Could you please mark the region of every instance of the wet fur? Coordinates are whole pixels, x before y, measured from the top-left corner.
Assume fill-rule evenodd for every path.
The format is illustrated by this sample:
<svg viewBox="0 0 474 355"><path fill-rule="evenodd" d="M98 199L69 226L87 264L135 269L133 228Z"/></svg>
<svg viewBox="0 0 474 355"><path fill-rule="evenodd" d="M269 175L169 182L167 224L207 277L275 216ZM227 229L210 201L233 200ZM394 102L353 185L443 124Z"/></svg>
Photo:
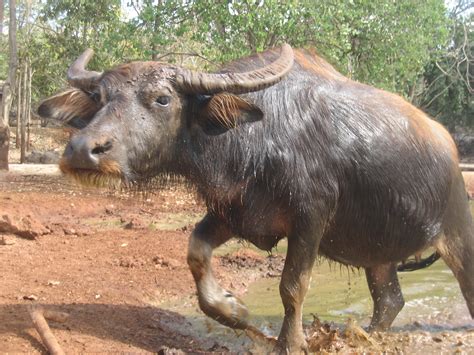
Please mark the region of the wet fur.
<svg viewBox="0 0 474 355"><path fill-rule="evenodd" d="M236 127L240 122L245 120L245 113L254 110L258 110L255 106L238 96L225 93L221 93L212 96L200 116L205 119L204 120L203 124L208 124L209 122L217 126L220 126L228 130Z"/></svg>
<svg viewBox="0 0 474 355"><path fill-rule="evenodd" d="M309 53L298 53L294 70L280 83L265 90L243 96L245 100L262 109L264 116L261 121L237 127L221 135L210 135L196 126L191 130L183 130L179 155L180 166L171 166L195 183L207 202L209 210L218 212L229 223L236 234L244 236L259 246L268 249L281 238L312 224L312 219L319 219L326 226L319 250L328 257L345 264L365 267L381 263L400 261L432 244L440 232L451 184L457 169L458 162L454 143L440 126L397 96L352 81L327 69L330 64L320 65L315 69L306 63L300 64L302 56L311 60ZM262 55L244 59L233 64L225 70L247 70L262 66L276 57L277 53L269 51ZM283 219L285 223L274 223Z"/></svg>
<svg viewBox="0 0 474 355"><path fill-rule="evenodd" d="M82 122L78 128L84 128L91 120L100 108L101 104L96 102L91 98L90 93L87 93L82 90L75 88L71 88L52 97L47 99L47 105L40 104L38 112L41 116L54 119L64 124L67 124L78 117Z"/></svg>
<svg viewBox="0 0 474 355"><path fill-rule="evenodd" d="M133 63L104 74L100 89L112 95L112 100L80 134L91 143L114 139L114 147L101 160L113 158L120 164L110 170L99 167L96 175L83 171L62 169L67 173L94 183L109 175L115 180L121 172L130 180L149 181L155 176L183 176L206 202L208 213L192 233L187 259L197 285L200 307L205 313L224 324L239 328L247 327L245 308L238 299L219 287L213 278L210 259L212 249L234 236L251 242L261 249L270 250L284 237L288 237L288 251L279 288L286 313L278 343L289 352L303 350L305 345L301 323L302 303L317 252L342 264L365 269L375 309L370 329L383 330L388 328L404 304L396 273L395 264L433 245L448 264L458 279L472 316L474 316L473 249L472 221L454 143L444 128L398 96L353 81L343 76L311 51L296 51L294 68L281 82L264 90L240 96L224 93L212 96L187 94L171 89L173 68L159 63ZM224 71L241 72L259 68L275 60L280 53L272 50L231 63ZM154 89L161 95L164 86L177 102L159 110L153 101Z"/></svg>
<svg viewBox="0 0 474 355"><path fill-rule="evenodd" d="M80 170L70 167L66 159L62 158L59 163L59 167L62 173L73 178L76 181L85 186L96 187L104 187L112 189L118 189L123 186L122 172L119 164L114 161L101 161L98 170L86 170L82 169Z"/></svg>
<svg viewBox="0 0 474 355"><path fill-rule="evenodd" d="M313 52L296 50L294 68L284 80L268 89L246 95L217 94L207 99L188 97L182 113L183 124L174 149L159 170L144 177L147 182L153 175L168 174L184 176L206 201L208 209L228 221L234 233L250 240L260 247L269 250L281 239L299 229L308 229L315 219L324 224L325 232L321 240L320 251L326 256L342 263L359 267L403 260L431 245L440 232L443 214L446 208L450 185L458 165L456 147L444 129L398 96L348 80ZM142 73L153 67L153 62L128 63L105 73L102 78L101 88L113 88L138 79ZM247 71L268 64L278 56L277 50L267 52L234 62L222 71ZM70 112L98 110L97 104L84 108L86 97L74 89L74 96L81 98L73 110L66 104L62 119L73 116ZM101 181L104 176L88 172L85 181ZM209 125L224 128L220 130L210 130ZM59 104L54 97L50 107Z"/></svg>

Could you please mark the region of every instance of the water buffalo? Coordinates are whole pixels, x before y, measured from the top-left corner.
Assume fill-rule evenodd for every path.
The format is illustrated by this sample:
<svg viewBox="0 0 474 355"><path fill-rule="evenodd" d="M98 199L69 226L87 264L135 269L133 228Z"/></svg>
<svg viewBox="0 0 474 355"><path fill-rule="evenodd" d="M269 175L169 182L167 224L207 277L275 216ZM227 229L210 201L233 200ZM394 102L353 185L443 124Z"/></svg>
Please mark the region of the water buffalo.
<svg viewBox="0 0 474 355"><path fill-rule="evenodd" d="M79 128L69 141L60 164L62 171L85 183L102 184L128 183L148 179L161 174L174 174L187 178L207 204L207 214L194 230L190 239L187 260L196 283L200 308L210 317L230 327L244 329L250 326L245 305L230 292L221 288L213 276L211 258L213 249L234 237L244 238L263 250L270 250L285 236L288 240L288 249L279 287L285 314L278 342L279 350L298 351L306 347L302 326L302 306L317 253L343 264L364 268L374 305L370 330L386 330L404 305L396 271L398 262L431 246L435 248L451 269L458 281L470 312L474 317L474 243L471 217L455 144L444 128L398 96L348 79L310 50L294 50L286 44L279 49L274 49L233 62L217 73L202 73L159 62L131 62L102 73L85 70L93 51L87 50L69 67L68 78L72 88L44 101L39 108L39 113Z"/></svg>

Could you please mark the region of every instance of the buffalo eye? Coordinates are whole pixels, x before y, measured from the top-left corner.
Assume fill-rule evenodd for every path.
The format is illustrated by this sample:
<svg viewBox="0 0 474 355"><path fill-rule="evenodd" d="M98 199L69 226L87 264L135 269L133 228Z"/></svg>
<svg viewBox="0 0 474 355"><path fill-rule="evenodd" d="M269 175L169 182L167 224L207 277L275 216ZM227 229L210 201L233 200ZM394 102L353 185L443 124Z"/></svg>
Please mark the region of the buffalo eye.
<svg viewBox="0 0 474 355"><path fill-rule="evenodd" d="M160 96L156 98L155 102L159 105L164 107L168 106L171 100L171 97L167 96Z"/></svg>

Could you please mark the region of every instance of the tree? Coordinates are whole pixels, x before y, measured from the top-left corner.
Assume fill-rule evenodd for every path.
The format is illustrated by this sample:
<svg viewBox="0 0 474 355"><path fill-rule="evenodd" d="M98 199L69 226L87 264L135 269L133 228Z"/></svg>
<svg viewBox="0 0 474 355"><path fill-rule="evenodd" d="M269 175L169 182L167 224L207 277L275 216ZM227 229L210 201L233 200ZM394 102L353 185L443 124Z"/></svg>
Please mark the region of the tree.
<svg viewBox="0 0 474 355"><path fill-rule="evenodd" d="M384 1L358 0L351 1L335 0L318 1L310 0L303 1L291 0L287 1L271 0L262 1L214 0L196 0L193 7L194 15L189 17L196 19L196 32L194 38L199 41L207 43L208 55L217 57L219 61L233 59L242 55L268 48L286 41L295 47L313 46L342 72L357 80L406 95L408 95L414 79L421 74L433 51L445 42L447 29L444 0L428 0L420 2L413 0Z"/></svg>
<svg viewBox="0 0 474 355"><path fill-rule="evenodd" d="M2 106L2 119L0 123L0 169L8 170L9 131L9 120L10 110L13 98L12 95L15 89L15 83L17 63L16 25L16 0L9 0L9 15L10 19L9 26L9 70L8 77L3 87Z"/></svg>
<svg viewBox="0 0 474 355"><path fill-rule="evenodd" d="M0 81L2 81L6 78L7 66L8 68L7 62L8 58L7 57L7 46L8 46L7 42L4 37L3 31L4 25L4 11L5 7L4 0L0 0Z"/></svg>
<svg viewBox="0 0 474 355"><path fill-rule="evenodd" d="M340 38L336 47L342 51L331 51L337 53L337 57L342 59L348 75L357 80L408 96L413 82L423 71L424 67L437 47L444 45L446 40L447 26L445 15L446 11L443 0L428 0L423 2L408 0L377 2L360 0L352 2L344 2L332 1L332 7L335 12L330 24L326 29L331 38Z"/></svg>
<svg viewBox="0 0 474 355"><path fill-rule="evenodd" d="M121 19L120 0L77 1L73 0L47 0L38 11L39 15L34 24L35 36L27 42L30 53L42 53L42 56L34 55L31 64L35 72L32 85L37 90L33 94L37 97L45 97L57 91L60 87L65 85L65 71L72 61L85 49L91 47L96 51L89 68L101 70L114 65L126 59L128 44L127 36L133 40L133 34L123 32L126 25Z"/></svg>
<svg viewBox="0 0 474 355"><path fill-rule="evenodd" d="M205 43L205 53L220 62L231 60L244 55L272 47L285 41L296 47L311 44L315 39L315 34L312 30L315 26L314 19L310 17L315 2L269 0L265 1L209 0L195 0L191 9L192 15L187 17L195 21L194 25L195 29L193 37L195 41Z"/></svg>
<svg viewBox="0 0 474 355"><path fill-rule="evenodd" d="M4 12L4 0L0 0L0 36L4 35L3 34L3 30Z"/></svg>
<svg viewBox="0 0 474 355"><path fill-rule="evenodd" d="M133 52L141 59L161 60L165 55L167 61L172 62L182 58L179 53L193 54L200 44L190 39L191 35L194 31L193 24L189 17L191 14L191 10L193 2L189 1L171 0L136 0L131 2L131 4L137 15L128 23L128 32L133 34L129 39L130 46L133 46Z"/></svg>
<svg viewBox="0 0 474 355"><path fill-rule="evenodd" d="M434 105L443 106L438 99L427 105L443 88L441 78L430 86L430 76L438 77L436 62L446 71L450 66L444 55L453 41L447 34L449 30L460 32L452 27L443 0L386 0L382 1L360 0L287 0L129 0L127 14L133 7L137 16L123 16L120 0L44 0L34 1L31 13L31 31L25 30L25 1L18 4L18 54L21 61L29 59L33 73L32 84L32 98L34 102L55 92L66 84L65 75L66 68L86 47L93 47L95 54L89 66L92 70L102 70L128 60L163 60L210 71L224 62L286 42L295 47L313 47L342 73L356 80L396 92L434 112ZM466 102L466 93L452 83L449 102ZM0 80L6 77L6 52L0 38ZM466 7L469 0L457 0Z"/></svg>
<svg viewBox="0 0 474 355"><path fill-rule="evenodd" d="M25 49L21 54L22 64L19 63L19 71L21 79L17 80L18 95L17 96L18 108L17 113L17 133L16 138L18 147L18 137L20 140L20 163L24 163L26 158L26 149L28 144L26 131L29 123L31 108L31 102L30 98L31 92L31 55L27 49L29 45L24 45ZM30 41L31 36L30 25L30 17L32 4L30 0L25 0L24 24L21 33L28 44ZM23 94L20 100L20 93L22 90ZM20 138L18 132L20 130Z"/></svg>
<svg viewBox="0 0 474 355"><path fill-rule="evenodd" d="M455 131L457 127L474 127L474 33L473 29L474 19L474 13L466 15L464 11L469 8L463 5L464 1L459 1L450 13L451 19L450 39L441 56L435 57L428 63L422 79L419 83L418 94L416 98L416 104L421 107L448 127L451 132Z"/></svg>

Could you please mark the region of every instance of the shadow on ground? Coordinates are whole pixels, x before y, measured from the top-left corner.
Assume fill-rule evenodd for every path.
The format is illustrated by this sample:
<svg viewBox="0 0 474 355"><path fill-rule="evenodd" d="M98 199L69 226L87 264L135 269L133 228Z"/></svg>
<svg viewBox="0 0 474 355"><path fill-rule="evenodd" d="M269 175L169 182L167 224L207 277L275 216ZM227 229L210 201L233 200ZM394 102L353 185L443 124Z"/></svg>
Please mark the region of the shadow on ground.
<svg viewBox="0 0 474 355"><path fill-rule="evenodd" d="M71 351L95 351L100 350L88 347L87 339L91 337L108 342L127 344L132 349L157 353L162 347L180 349L184 351L226 351L210 339L198 340L193 332L191 324L182 316L176 313L153 307L128 305L86 304L65 304L61 305L45 304L38 304L49 310L65 312L70 315L69 319L63 324L47 321L66 352ZM27 309L27 304L4 305L0 306L0 337L6 339L9 335L25 339L36 352L45 353L45 349L33 328ZM106 345L107 351L114 351L114 346Z"/></svg>

